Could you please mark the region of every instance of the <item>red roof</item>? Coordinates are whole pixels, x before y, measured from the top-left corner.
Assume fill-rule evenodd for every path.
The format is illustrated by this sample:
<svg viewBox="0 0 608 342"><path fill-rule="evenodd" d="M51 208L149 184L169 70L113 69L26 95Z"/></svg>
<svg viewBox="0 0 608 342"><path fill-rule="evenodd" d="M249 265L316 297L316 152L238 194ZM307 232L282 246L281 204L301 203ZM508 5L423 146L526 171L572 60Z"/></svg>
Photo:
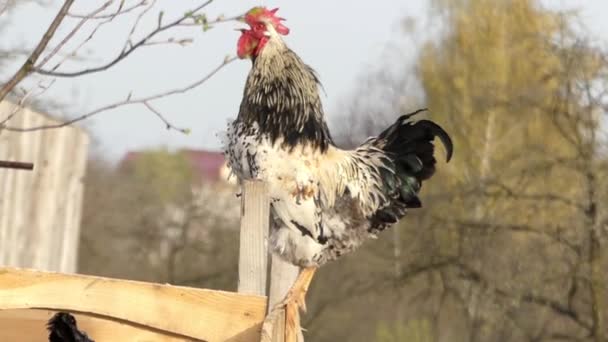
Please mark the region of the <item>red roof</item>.
<svg viewBox="0 0 608 342"><path fill-rule="evenodd" d="M198 172L204 180L210 180L217 181L220 176L220 171L225 162L224 155L220 152L216 152L200 150L182 150L179 151L187 155L193 166Z"/></svg>

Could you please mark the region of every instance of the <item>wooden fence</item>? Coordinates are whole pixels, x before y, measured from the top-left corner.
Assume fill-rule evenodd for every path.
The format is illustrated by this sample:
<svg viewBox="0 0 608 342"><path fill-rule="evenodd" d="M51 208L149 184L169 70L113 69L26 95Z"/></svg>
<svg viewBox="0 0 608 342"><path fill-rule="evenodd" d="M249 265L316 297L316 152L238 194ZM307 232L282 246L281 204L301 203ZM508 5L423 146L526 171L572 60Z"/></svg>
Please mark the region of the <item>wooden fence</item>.
<svg viewBox="0 0 608 342"><path fill-rule="evenodd" d="M76 266L84 177L89 137L81 130L72 126L54 129L23 133L0 130L0 161L4 161L3 167L24 167L16 162L31 162L35 164L34 172L0 167L0 340L38 341L46 339L45 323L56 311L66 311L74 313L82 328L98 341L180 341L283 342L285 335L285 310L272 310L286 294L297 275L298 269L269 254L268 247L269 225L269 202L266 185L260 182L247 182L243 185L238 293L234 293L79 275L67 275L76 271ZM11 126L24 127L57 124L55 120L24 107L10 121ZM13 103L0 103L0 119L18 109ZM297 340L304 341L300 331ZM43 272L39 270L63 272L59 273Z"/></svg>
<svg viewBox="0 0 608 342"><path fill-rule="evenodd" d="M41 272L22 269L0 269L0 341L38 342L48 340L45 324L55 311L68 311L75 315L79 327L97 342L145 341L150 342L170 341L245 342L259 341L259 335L266 309L265 297L226 292L88 276Z"/></svg>
<svg viewBox="0 0 608 342"><path fill-rule="evenodd" d="M9 161L32 162L36 165L34 171L28 171L0 168L0 266L26 267L52 271L75 272L76 268L83 188L82 180L84 176L89 139L82 129L72 127L21 133L0 130L0 160ZM9 122L11 126L26 127L58 123L54 119L23 107ZM12 112L17 106L7 101L0 103L0 121Z"/></svg>
<svg viewBox="0 0 608 342"><path fill-rule="evenodd" d="M21 269L0 268L0 341L43 341L46 335L45 323L56 311L68 311L75 315L81 329L98 342L112 341L145 341L149 342L174 341L241 342L285 342L285 312L281 308L273 310L276 304L283 299L298 274L298 268L269 255L267 242L269 231L269 201L265 184L258 182L246 182L243 187L242 200L238 293L225 292L97 277L40 272ZM301 332L297 331L292 336L297 336L298 342L304 341Z"/></svg>

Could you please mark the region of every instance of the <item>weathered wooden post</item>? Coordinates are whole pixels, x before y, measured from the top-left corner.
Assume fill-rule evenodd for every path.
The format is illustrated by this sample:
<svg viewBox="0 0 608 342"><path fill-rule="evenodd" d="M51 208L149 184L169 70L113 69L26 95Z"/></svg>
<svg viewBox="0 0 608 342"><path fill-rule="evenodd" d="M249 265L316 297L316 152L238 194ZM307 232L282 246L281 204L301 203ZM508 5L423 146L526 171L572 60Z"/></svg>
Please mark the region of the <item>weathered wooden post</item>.
<svg viewBox="0 0 608 342"><path fill-rule="evenodd" d="M242 185L241 221L239 263L239 275L238 292L268 296L268 315L262 330L261 342L284 342L285 330L285 310L272 310L284 298L298 274L298 268L281 260L275 256L270 257L268 246L270 211L270 206L267 187L265 183L258 181L244 181ZM302 335L299 340L303 341Z"/></svg>
<svg viewBox="0 0 608 342"><path fill-rule="evenodd" d="M269 311L284 299L288 291L296 279L299 272L299 268L288 263L273 254L271 261L271 272L270 279L269 302Z"/></svg>
<svg viewBox="0 0 608 342"><path fill-rule="evenodd" d="M239 262L238 293L253 294L267 296L267 284L268 262L269 256L268 251L269 219L269 201L266 184L258 181L244 181L242 185L241 208Z"/></svg>
<svg viewBox="0 0 608 342"><path fill-rule="evenodd" d="M273 313L273 308L284 299L288 291L298 276L299 268L288 263L273 254L271 258L270 287L268 298L268 311L269 317L263 328L272 331L272 340L267 341L283 341L285 334L285 310L275 310ZM301 331L298 331L298 341L304 341ZM263 338L261 342L266 342Z"/></svg>

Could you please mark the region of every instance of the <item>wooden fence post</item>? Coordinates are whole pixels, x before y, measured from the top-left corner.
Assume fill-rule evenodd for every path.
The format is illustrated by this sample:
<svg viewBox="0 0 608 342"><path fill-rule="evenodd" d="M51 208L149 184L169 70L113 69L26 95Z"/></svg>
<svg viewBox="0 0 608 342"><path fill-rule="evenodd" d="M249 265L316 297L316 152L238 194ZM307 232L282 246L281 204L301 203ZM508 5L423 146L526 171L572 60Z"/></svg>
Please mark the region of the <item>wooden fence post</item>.
<svg viewBox="0 0 608 342"><path fill-rule="evenodd" d="M238 292L248 294L264 295L268 297L267 315L261 334L261 342L284 342L285 332L285 310L272 310L285 296L297 277L299 269L275 256L270 257L268 246L270 215L270 203L266 184L259 181L243 181L242 189L239 265L239 273ZM303 337L299 331L298 341L303 341ZM269 260L272 260L272 264L269 268Z"/></svg>
<svg viewBox="0 0 608 342"><path fill-rule="evenodd" d="M240 238L239 261L238 292L248 294L267 295L268 258L269 258L267 242L269 233L269 201L266 184L259 181L244 181L242 185L241 219Z"/></svg>
<svg viewBox="0 0 608 342"><path fill-rule="evenodd" d="M274 323L267 327L268 330L272 330L272 342L284 341L285 333L285 310L273 311L274 307L282 301L286 297L287 293L295 281L299 272L299 268L286 262L276 255L272 255L271 259L270 276L270 287L268 299L268 313L271 319ZM298 342L304 342L301 330L297 330Z"/></svg>
<svg viewBox="0 0 608 342"><path fill-rule="evenodd" d="M271 262L271 268L269 298L269 303L268 310L269 312L279 303L284 299L297 277L299 272L299 268L283 260L279 257L275 255L272 255Z"/></svg>

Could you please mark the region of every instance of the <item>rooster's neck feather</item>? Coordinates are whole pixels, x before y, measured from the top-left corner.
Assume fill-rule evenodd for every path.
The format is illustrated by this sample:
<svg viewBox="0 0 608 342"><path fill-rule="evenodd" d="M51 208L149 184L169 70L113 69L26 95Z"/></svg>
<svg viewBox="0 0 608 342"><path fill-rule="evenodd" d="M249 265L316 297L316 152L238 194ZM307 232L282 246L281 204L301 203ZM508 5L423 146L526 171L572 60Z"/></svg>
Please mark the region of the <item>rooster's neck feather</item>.
<svg viewBox="0 0 608 342"><path fill-rule="evenodd" d="M239 112L238 119L249 124L257 123L261 133L267 135L273 143L278 141L290 148L303 144L307 144L322 151L326 151L329 146L333 144L324 116L322 105L319 95L319 81L314 71L307 65L277 37L272 37L254 60L252 69L248 76Z"/></svg>

